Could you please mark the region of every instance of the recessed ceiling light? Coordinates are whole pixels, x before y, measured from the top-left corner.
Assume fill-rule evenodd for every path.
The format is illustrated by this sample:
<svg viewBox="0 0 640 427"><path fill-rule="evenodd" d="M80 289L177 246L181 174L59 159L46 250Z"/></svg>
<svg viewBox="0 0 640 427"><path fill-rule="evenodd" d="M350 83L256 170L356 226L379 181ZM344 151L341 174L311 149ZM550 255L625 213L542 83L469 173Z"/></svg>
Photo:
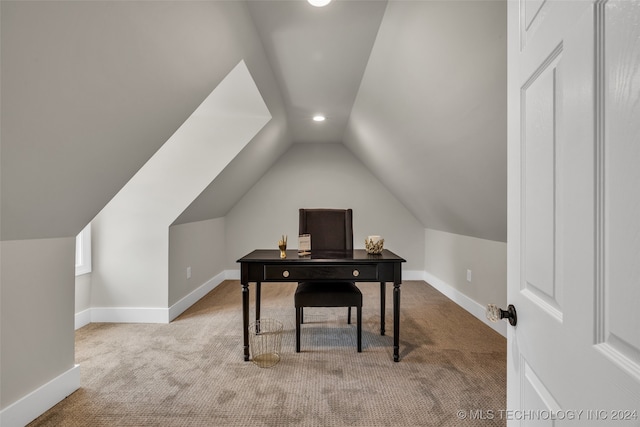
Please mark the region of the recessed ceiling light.
<svg viewBox="0 0 640 427"><path fill-rule="evenodd" d="M310 5L317 7L323 7L327 5L332 1L330 0L307 0Z"/></svg>
<svg viewBox="0 0 640 427"><path fill-rule="evenodd" d="M317 122L321 122L326 120L326 117L322 115L315 115L313 118L313 120Z"/></svg>

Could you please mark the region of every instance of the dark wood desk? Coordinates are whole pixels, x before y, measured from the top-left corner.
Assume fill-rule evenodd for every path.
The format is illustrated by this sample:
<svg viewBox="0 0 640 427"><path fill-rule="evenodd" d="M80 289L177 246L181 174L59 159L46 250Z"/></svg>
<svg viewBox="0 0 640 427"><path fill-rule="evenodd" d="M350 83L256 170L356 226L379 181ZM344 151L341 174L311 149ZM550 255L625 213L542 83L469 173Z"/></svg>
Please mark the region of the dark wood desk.
<svg viewBox="0 0 640 427"><path fill-rule="evenodd" d="M256 282L256 319L260 319L260 298L261 282L286 282L340 280L360 282L380 282L381 328L381 335L385 335L385 282L393 282L394 361L399 362L400 295L401 275L401 263L406 261L392 252L385 249L381 254L373 255L369 254L363 249L344 251L313 251L311 255L299 256L296 250L288 250L286 258L280 259L280 250L256 250L238 260L241 266L244 354L245 361L249 361L249 282Z"/></svg>

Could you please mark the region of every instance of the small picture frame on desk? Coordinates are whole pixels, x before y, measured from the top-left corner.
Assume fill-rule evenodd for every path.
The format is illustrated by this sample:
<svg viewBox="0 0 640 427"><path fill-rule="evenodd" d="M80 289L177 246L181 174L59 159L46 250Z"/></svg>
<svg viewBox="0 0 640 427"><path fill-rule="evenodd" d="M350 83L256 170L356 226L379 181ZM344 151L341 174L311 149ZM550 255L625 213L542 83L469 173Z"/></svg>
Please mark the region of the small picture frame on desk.
<svg viewBox="0 0 640 427"><path fill-rule="evenodd" d="M303 234L299 236L298 251L298 255L310 255L311 247L311 235L309 234Z"/></svg>

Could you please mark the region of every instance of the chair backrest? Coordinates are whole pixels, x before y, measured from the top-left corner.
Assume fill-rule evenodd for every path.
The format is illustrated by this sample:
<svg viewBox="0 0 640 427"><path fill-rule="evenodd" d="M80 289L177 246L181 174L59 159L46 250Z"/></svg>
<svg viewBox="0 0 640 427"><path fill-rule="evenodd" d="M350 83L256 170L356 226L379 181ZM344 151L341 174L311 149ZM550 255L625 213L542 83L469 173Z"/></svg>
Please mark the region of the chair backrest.
<svg viewBox="0 0 640 427"><path fill-rule="evenodd" d="M311 234L311 250L353 250L353 244L352 209L299 209L299 234Z"/></svg>

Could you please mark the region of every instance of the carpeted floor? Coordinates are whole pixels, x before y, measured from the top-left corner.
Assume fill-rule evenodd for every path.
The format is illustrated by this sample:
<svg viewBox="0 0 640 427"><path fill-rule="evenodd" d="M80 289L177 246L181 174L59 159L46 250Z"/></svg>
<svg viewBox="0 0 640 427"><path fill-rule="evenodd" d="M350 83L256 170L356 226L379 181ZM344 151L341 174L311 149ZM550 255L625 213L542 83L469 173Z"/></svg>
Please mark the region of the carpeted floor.
<svg viewBox="0 0 640 427"><path fill-rule="evenodd" d="M501 419L461 419L460 415L497 413L506 407L506 340L423 281L406 281L402 286L400 352L401 362L394 363L392 357L392 285L387 286L387 336L379 336L379 288L377 283L358 284L365 296L363 314L363 353L356 353L355 324L346 324L346 308L305 308L305 323L302 330L302 353L295 354L295 311L293 307L294 284L262 284L262 317L278 319L284 323L281 361L272 368L260 368L242 358L241 295L239 281L225 281L170 324L89 324L76 332L76 362L81 365L81 388L30 424L34 426L445 426L483 426L506 425Z"/></svg>

